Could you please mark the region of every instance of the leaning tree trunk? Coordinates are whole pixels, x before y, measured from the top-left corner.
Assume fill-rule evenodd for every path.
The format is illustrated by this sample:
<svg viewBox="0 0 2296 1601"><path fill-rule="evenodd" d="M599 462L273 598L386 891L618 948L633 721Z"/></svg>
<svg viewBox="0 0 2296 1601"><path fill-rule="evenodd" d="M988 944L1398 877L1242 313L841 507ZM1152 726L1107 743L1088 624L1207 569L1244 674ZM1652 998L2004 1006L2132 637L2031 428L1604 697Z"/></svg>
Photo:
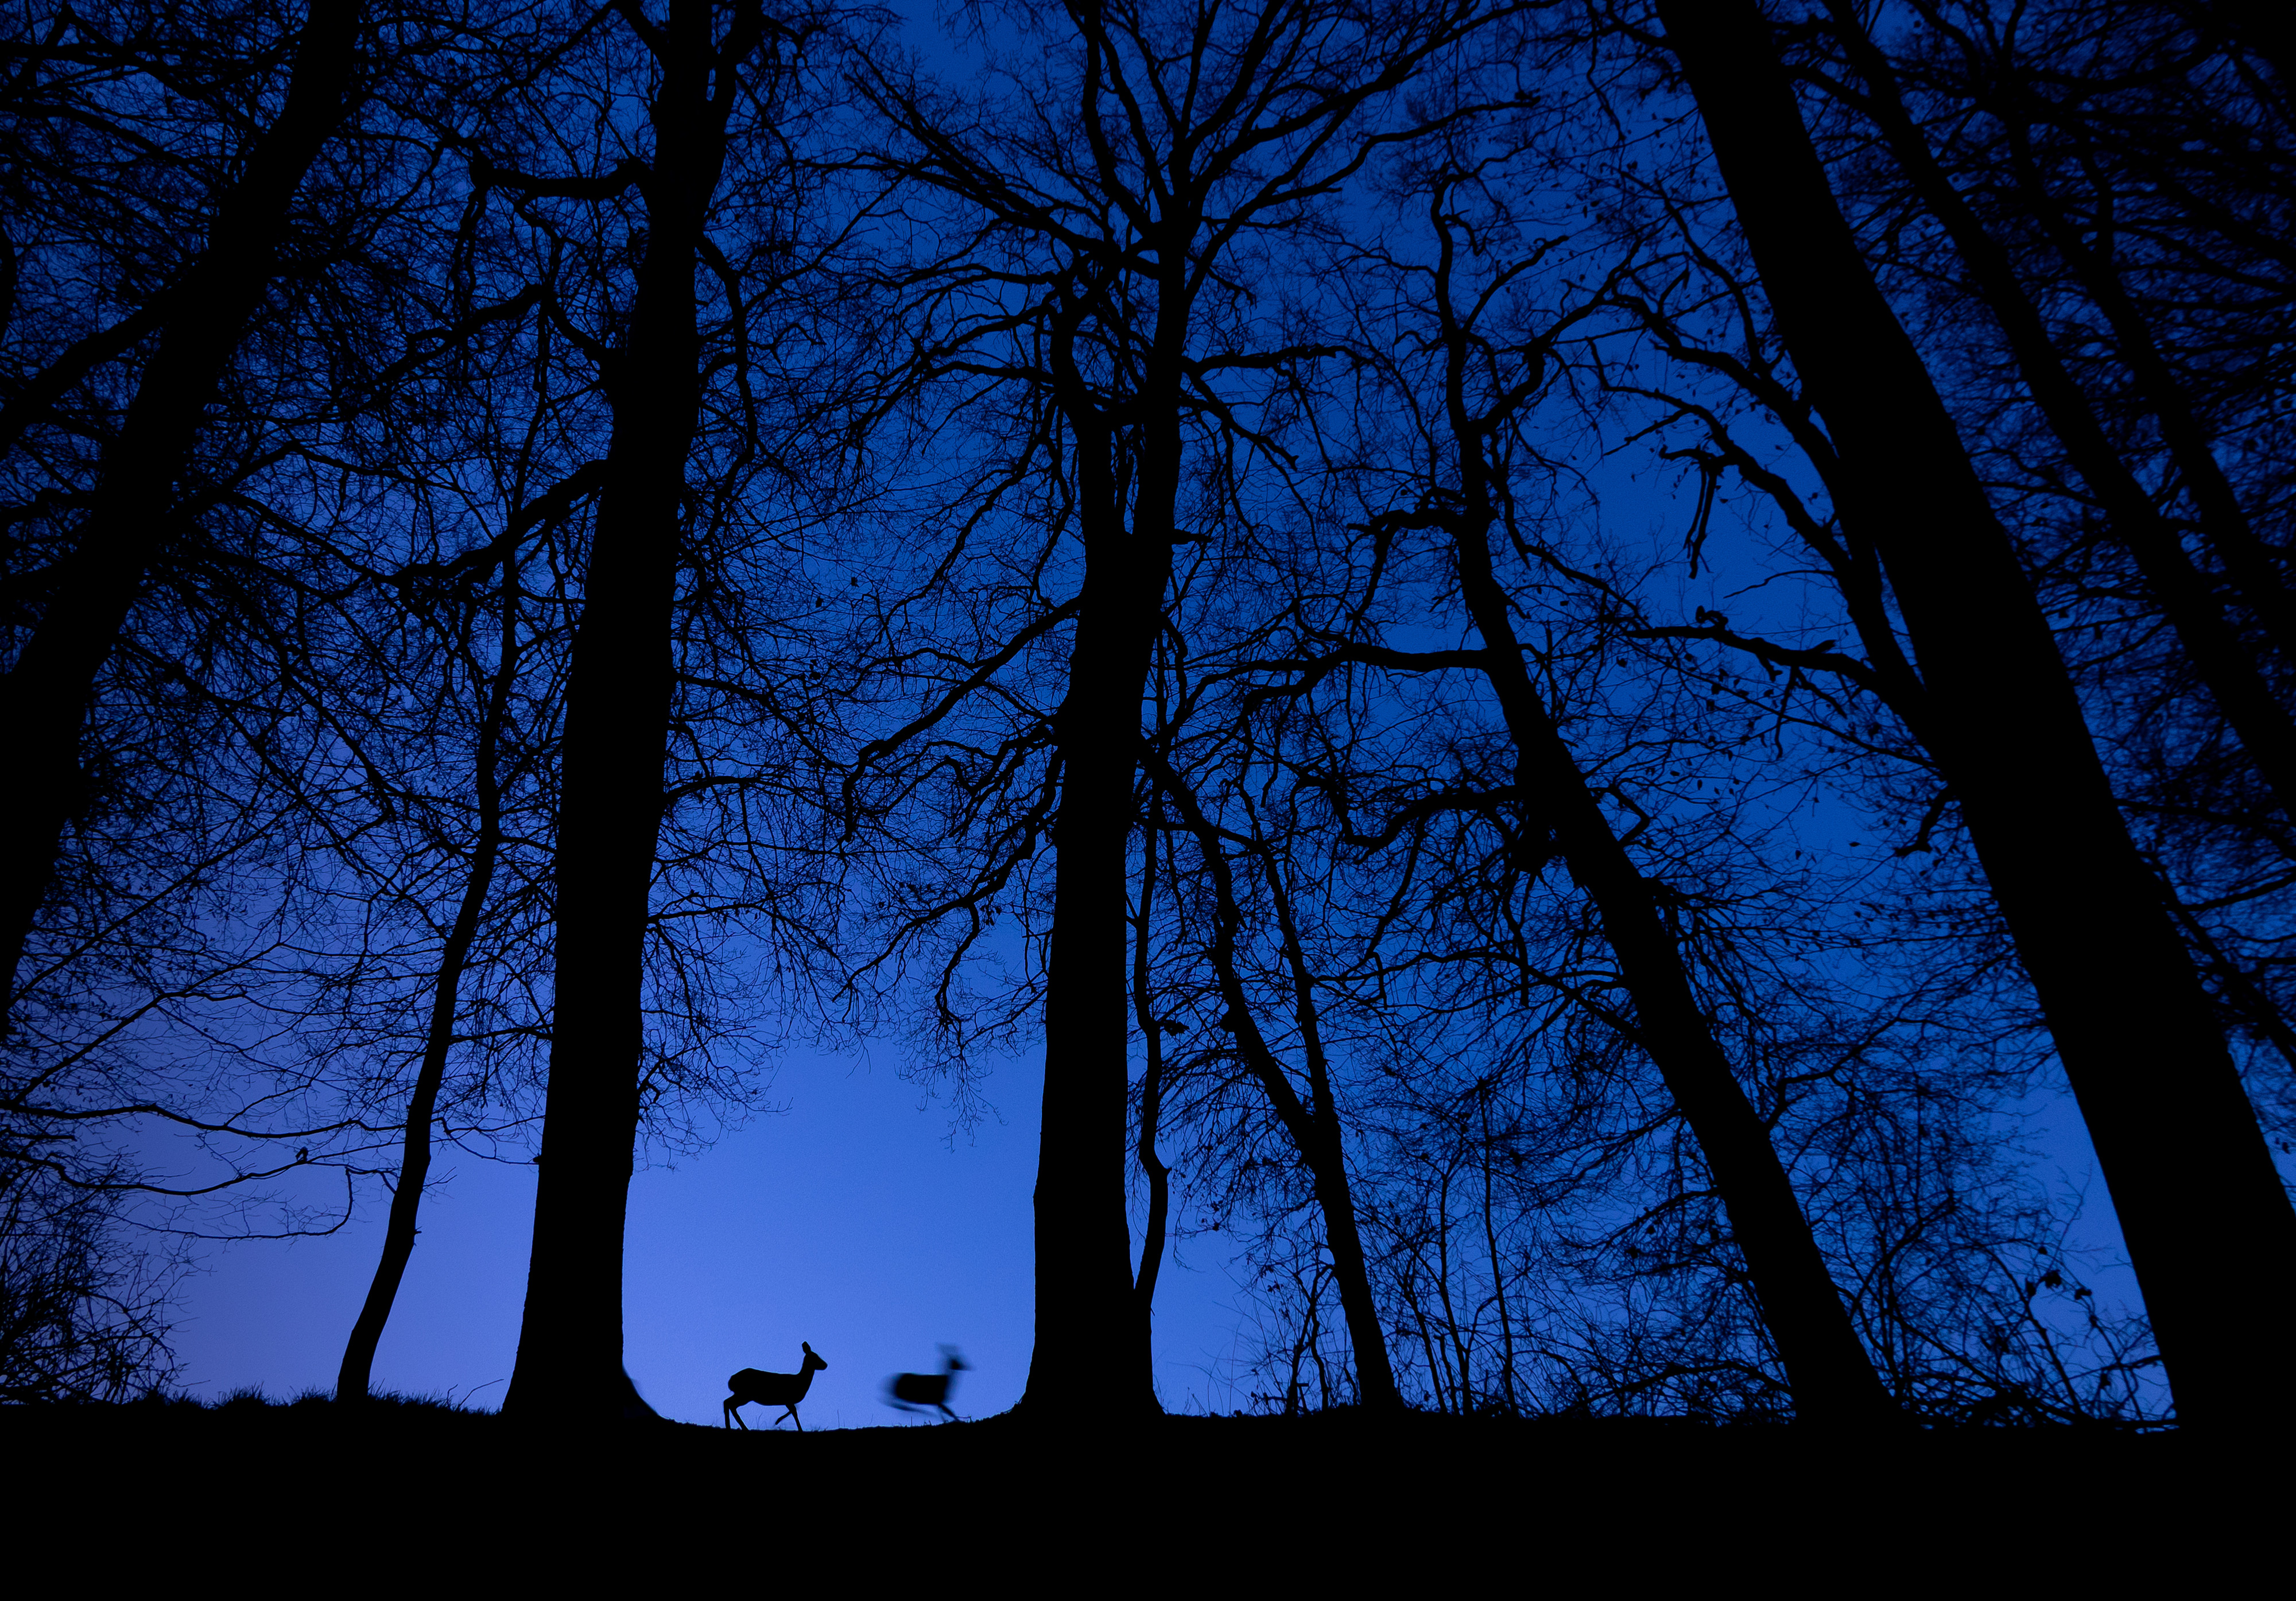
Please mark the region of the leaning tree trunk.
<svg viewBox="0 0 2296 1601"><path fill-rule="evenodd" d="M672 646L686 462L695 439L702 390L695 275L709 210L725 159L726 121L735 99L727 82L748 52L732 43L713 51L709 0L676 0L653 45L660 78L651 113L656 148L640 184L649 226L627 334L606 382L614 423L569 675L556 852L556 959L551 1055L529 1274L518 1355L504 1410L532 1414L568 1409L651 1416L623 1369L622 1277L626 1204L640 1114L643 966L674 685Z"/></svg>
<svg viewBox="0 0 2296 1601"><path fill-rule="evenodd" d="M1885 1421L1895 1414L1835 1287L1766 1128L1741 1087L1693 989L1679 947L1662 920L1652 887L1620 841L1530 677L1489 554L1488 524L1469 512L1452 520L1464 603L1483 641L1482 661L1517 752L1517 790L1549 829L1576 882L1592 899L1633 1003L1632 1036L1657 1067L1706 1160L1801 1417L1826 1424ZM1487 510L1488 492L1475 442L1462 437L1468 505Z"/></svg>
<svg viewBox="0 0 2296 1601"><path fill-rule="evenodd" d="M2204 0L2205 9L2212 21L2227 31L2234 40L2260 55L2271 68L2284 104L2296 108L2296 21L2282 0Z"/></svg>
<svg viewBox="0 0 2296 1601"><path fill-rule="evenodd" d="M1575 881L1593 902L1633 1006L1624 1027L1657 1068L1706 1162L1801 1418L1829 1424L1888 1424L1898 1417L1840 1296L1764 1123L1741 1086L1694 989L1681 946L1660 914L1657 891L1619 837L1526 665L1508 595L1496 577L1489 544L1501 504L1487 441L1537 392L1535 382L1515 386L1485 415L1472 409L1467 387L1482 349L1470 317L1463 322L1452 299L1452 258L1447 239L1433 279L1444 357L1444 406L1460 475L1452 510L1416 514L1449 532L1463 603L1483 643L1472 658L1491 686L1516 754L1516 787L1530 821L1548 833Z"/></svg>
<svg viewBox="0 0 2296 1601"><path fill-rule="evenodd" d="M1300 1031L1310 1088L1300 1146L1309 1167L1332 1259L1332 1270L1357 1364L1360 1403L1369 1411L1389 1415L1404 1409L1372 1287L1351 1180L1347 1169L1344 1134L1314 994L1314 978L1275 854L1263 842L1259 849L1293 989L1294 1022ZM1494 1256L1494 1273L1503 1271Z"/></svg>
<svg viewBox="0 0 2296 1601"><path fill-rule="evenodd" d="M1524 667L1504 595L1493 575L1484 528L1461 529L1456 546L1466 606L1484 640L1485 666L1517 751L1517 790L1548 828L1574 879L1593 901L1633 1004L1631 1036L1655 1064L1706 1161L1792 1393L1797 1416L1825 1424L1888 1421L1896 1411L1860 1342L1761 1119L1742 1088L1691 984L1679 947L1660 916L1655 892L1616 834Z"/></svg>
<svg viewBox="0 0 2296 1601"><path fill-rule="evenodd" d="M9 729L15 825L0 862L0 1033L4 1031L29 931L49 891L64 829L88 799L79 760L79 742L97 680L119 640L148 572L170 543L177 480L218 384L274 274L290 206L310 165L348 112L361 8L348 1L313 6L298 41L292 79L277 120L253 141L239 177L219 198L206 246L165 296L160 341L137 385L118 436L104 451L70 575L50 601L13 669L0 682L0 722Z"/></svg>
<svg viewBox="0 0 2296 1601"><path fill-rule="evenodd" d="M2183 1419L2213 1426L2290 1409L2281 1388L2258 1376L2258 1331L2286 1328L2296 1313L2296 1220L2199 978L2125 826L2042 612L1923 365L1874 280L1829 189L1763 16L1754 0L1659 0L1668 37L1693 93L1789 355L1837 450L1836 507L1881 553L1925 686L1927 743L1950 786L2053 1034L2113 1200Z"/></svg>
<svg viewBox="0 0 2296 1601"><path fill-rule="evenodd" d="M441 954L415 1086L410 1096L402 1137L402 1160L388 1217L383 1250L339 1369L336 1401L354 1404L368 1400L374 1358L415 1244L422 1196L430 1167L433 1121L453 1040L462 981L491 890L503 842L500 748L518 669L517 556L514 549L504 555L499 657L481 713L473 781L478 809L477 832L463 894Z"/></svg>
<svg viewBox="0 0 2296 1601"><path fill-rule="evenodd" d="M1311 1099L1303 1102L1259 1025L1242 981L1236 955L1243 915L1221 833L1178 775L1157 759L1156 774L1193 837L1215 895L1216 920L1210 956L1239 1057L1261 1087L1309 1175L1332 1259L1333 1276L1354 1355L1359 1399L1367 1411L1389 1416L1405 1408L1379 1318L1345 1156L1344 1131L1337 1108L1312 994L1312 977L1272 850L1258 849L1277 911L1281 940L1293 981L1295 1014L1308 1062Z"/></svg>
<svg viewBox="0 0 2296 1601"><path fill-rule="evenodd" d="M1913 186L1952 240L1972 287L1992 312L2031 396L2064 448L2068 459L2100 504L2214 701L2290 818L2296 821L2296 724L2250 655L2209 578L2186 554L2181 539L2110 439L2091 404L2058 353L2038 307L2028 294L2009 256L1952 184L1902 103L1890 62L1868 35L1851 0L1827 0L1844 48L1868 86L1868 109ZM2189 480L2192 465L2179 458Z"/></svg>
<svg viewBox="0 0 2296 1601"><path fill-rule="evenodd" d="M2066 267L2108 324L2113 347L2133 379L2136 397L2155 419L2162 443L2194 505L2202 531L2239 595L2263 625L2284 666L2296 667L2296 598L2285 579L2282 555L2259 537L2219 460L2210 430L2194 405L2112 258L2111 249L2065 211L2051 191L2030 149L2029 120L2043 113L2021 98L1992 109L2006 127L2009 147L2032 215Z"/></svg>

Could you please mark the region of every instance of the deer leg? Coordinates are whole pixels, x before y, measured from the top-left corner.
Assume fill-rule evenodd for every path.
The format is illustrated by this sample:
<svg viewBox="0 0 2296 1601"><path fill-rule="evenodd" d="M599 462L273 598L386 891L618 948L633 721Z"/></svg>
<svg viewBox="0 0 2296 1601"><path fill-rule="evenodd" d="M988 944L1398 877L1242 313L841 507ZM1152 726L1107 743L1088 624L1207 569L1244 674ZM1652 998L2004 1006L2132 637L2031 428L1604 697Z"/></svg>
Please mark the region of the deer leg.
<svg viewBox="0 0 2296 1601"><path fill-rule="evenodd" d="M738 1408L742 1402L729 1397L721 1406L729 1427L737 1424L747 1433L747 1424L741 1419Z"/></svg>

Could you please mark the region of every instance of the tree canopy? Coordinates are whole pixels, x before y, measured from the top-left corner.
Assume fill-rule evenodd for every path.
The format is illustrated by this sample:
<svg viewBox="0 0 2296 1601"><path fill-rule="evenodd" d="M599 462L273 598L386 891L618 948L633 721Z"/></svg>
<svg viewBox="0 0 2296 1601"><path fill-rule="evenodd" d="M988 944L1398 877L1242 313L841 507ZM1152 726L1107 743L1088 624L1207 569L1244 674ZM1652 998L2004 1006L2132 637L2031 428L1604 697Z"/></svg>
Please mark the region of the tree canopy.
<svg viewBox="0 0 2296 1601"><path fill-rule="evenodd" d="M166 1378L168 1277L195 1238L324 1230L383 1205L387 1242L336 1394L365 1397L439 1147L542 1165L512 1410L644 1411L621 1361L622 1216L639 1154L706 1145L790 1040L892 1037L962 1119L996 1053L1043 1047L1031 1416L1153 1410L1148 1333L1170 1243L1222 1232L1253 1273L1262 1406L1905 1422L2225 1423L2274 1408L2250 1375L2295 1280L2296 670L2288 436L2296 109L2284 27L2252 5L1738 0L1081 0L909 14L768 0L22 0L0 25L0 621L18 824L6 841L0 1086L0 1385L10 1399L123 1395ZM2143 1303L2099 1297L2067 1235L2079 1204L2021 1130L2059 1104L2087 1130Z"/></svg>

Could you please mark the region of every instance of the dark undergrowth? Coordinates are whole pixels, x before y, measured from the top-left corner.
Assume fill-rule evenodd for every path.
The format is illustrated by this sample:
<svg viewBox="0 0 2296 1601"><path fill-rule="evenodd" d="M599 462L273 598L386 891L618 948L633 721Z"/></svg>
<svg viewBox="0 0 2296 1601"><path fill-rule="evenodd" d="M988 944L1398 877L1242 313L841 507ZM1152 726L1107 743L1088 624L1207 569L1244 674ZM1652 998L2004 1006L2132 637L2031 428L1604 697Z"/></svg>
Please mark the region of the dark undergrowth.
<svg viewBox="0 0 2296 1601"><path fill-rule="evenodd" d="M2269 1444L2075 1429L1921 1430L1884 1437L1649 1420L1184 1416L1051 1427L1016 1414L931 1427L736 1432L683 1424L512 1418L436 1398L381 1397L352 1409L315 1394L287 1403L244 1393L213 1403L157 1397L127 1404L0 1408L0 1455L20 1471L11 1508L29 1528L117 1510L128 1486L140 1509L120 1539L246 1539L311 1562L414 1550L425 1563L641 1565L835 1561L860 1577L938 1556L1037 1571L1047 1582L1220 1583L1219 1574L1343 1581L1359 1572L1513 1565L1522 1577L1594 1567L1634 1592L1636 1573L1765 1586L1788 1574L1867 1586L1915 1574L1964 1583L2171 1568L2197 1574L2278 1533L2289 1490L2285 1456Z"/></svg>

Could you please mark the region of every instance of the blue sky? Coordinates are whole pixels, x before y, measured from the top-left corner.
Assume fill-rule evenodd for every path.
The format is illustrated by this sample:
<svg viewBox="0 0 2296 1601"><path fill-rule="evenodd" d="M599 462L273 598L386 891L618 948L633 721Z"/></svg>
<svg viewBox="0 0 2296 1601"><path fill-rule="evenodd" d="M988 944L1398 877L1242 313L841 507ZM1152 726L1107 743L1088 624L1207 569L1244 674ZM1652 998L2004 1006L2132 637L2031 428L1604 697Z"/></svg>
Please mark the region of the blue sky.
<svg viewBox="0 0 2296 1601"><path fill-rule="evenodd" d="M897 1071L902 1052L888 1043L873 1057L790 1053L758 1100L780 1108L729 1130L708 1151L637 1173L631 1190L625 1280L626 1365L645 1396L666 1416L716 1424L726 1375L744 1366L793 1372L807 1341L828 1361L803 1409L810 1428L907 1423L880 1400L889 1375L934 1367L941 1343L958 1346L972 1365L954 1398L960 1413L986 1416L1017 1401L1026 1381L1033 1313L1031 1214L1042 1069L1037 1055L997 1063L980 1088L996 1114L951 1140L949 1111ZM442 1149L417 1249L374 1368L378 1388L499 1405L514 1361L531 1225L535 1170ZM384 1199L371 1189L354 1224L325 1238L215 1246L180 1300L175 1342L184 1390L211 1399L248 1385L278 1397L329 1389L380 1249ZM1218 1239L1195 1239L1168 1256L1155 1309L1156 1385L1168 1410L1226 1412L1249 1407L1255 1318ZM2136 1301L2132 1277L2104 1265L2119 1256L2118 1232L2078 1115L2052 1072L2038 1085L2026 1132L2041 1152L2038 1175L2060 1194L2087 1196L2071 1243L2088 1248L2083 1273L2108 1301ZM1706 574L1687 587L1680 610L1701 599L1751 614L1743 627L1791 628L1792 603L1777 590L1743 594L1768 563L1734 523L1718 517ZM1604 488L1615 537L1677 549L1687 497L1665 500L1666 479L1630 481L1613 465ZM1800 836L1820 851L1878 838L1851 803L1823 792L1797 819Z"/></svg>
<svg viewBox="0 0 2296 1601"><path fill-rule="evenodd" d="M934 1367L940 1343L957 1345L972 1365L954 1398L960 1413L986 1416L1016 1401L1026 1379L1033 1310L1030 1214L1042 1067L1035 1056L1003 1063L982 1088L997 1115L950 1141L947 1112L897 1072L890 1047L873 1061L799 1054L784 1059L767 1098L787 1110L758 1117L701 1154L638 1173L631 1191L625 1290L627 1366L644 1394L666 1416L715 1424L727 1373L743 1366L791 1372L806 1340L828 1361L803 1409L810 1428L903 1423L880 1399L888 1375ZM374 1370L381 1389L499 1404L513 1362L530 1229L534 1170L443 1152L418 1246ZM279 1397L328 1388L380 1249L383 1199L370 1193L357 1222L326 1238L217 1247L181 1297L175 1342L186 1390L210 1398L251 1384ZM1216 1239L1177 1247L1160 1281L1154 1339L1157 1387L1168 1409L1228 1411L1249 1404L1252 1316ZM2051 1081L2034 1103L2044 1174L2088 1200L2077 1239L2117 1254L2117 1232L2077 1115ZM1746 616L1741 627L1789 626L1798 598L1791 586L1745 595L1774 565L1718 517L1698 596ZM1648 522L1660 544L1674 544L1692 501L1660 473L1630 484L1614 464L1603 470L1612 518L1630 539ZM1830 799L1811 810L1807 831L1814 848L1872 838L1851 808ZM907 40L928 48L937 37L909 4ZM2134 1300L2126 1273L2110 1273L2099 1288ZM943 45L939 66L959 67Z"/></svg>
<svg viewBox="0 0 2296 1601"><path fill-rule="evenodd" d="M940 1342L957 1345L974 1368L958 1381L957 1410L981 1416L1012 1405L1026 1383L1032 1313L1030 1203L1042 1071L1037 1058L1004 1063L984 1087L999 1116L949 1143L947 1113L894 1071L890 1052L873 1064L832 1056L794 1056L783 1064L771 1096L789 1111L758 1117L701 1155L636 1174L631 1194L625 1289L627 1366L651 1403L672 1418L718 1424L726 1375L742 1366L794 1371L806 1340L829 1362L801 1411L810 1428L903 1423L880 1399L890 1374L933 1368ZM534 1170L452 1154L439 1164L450 1176L425 1202L422 1233L376 1364L378 1388L499 1404L514 1358L531 1221ZM251 1384L277 1398L332 1386L337 1363L380 1252L382 1201L371 1197L357 1223L329 1237L221 1246L184 1289L176 1337L186 1391L210 1399ZM1215 1242L1193 1241L1168 1260L1158 1293L1155 1340L1158 1390L1169 1410L1231 1410L1246 1403L1236 1389L1240 1297Z"/></svg>

